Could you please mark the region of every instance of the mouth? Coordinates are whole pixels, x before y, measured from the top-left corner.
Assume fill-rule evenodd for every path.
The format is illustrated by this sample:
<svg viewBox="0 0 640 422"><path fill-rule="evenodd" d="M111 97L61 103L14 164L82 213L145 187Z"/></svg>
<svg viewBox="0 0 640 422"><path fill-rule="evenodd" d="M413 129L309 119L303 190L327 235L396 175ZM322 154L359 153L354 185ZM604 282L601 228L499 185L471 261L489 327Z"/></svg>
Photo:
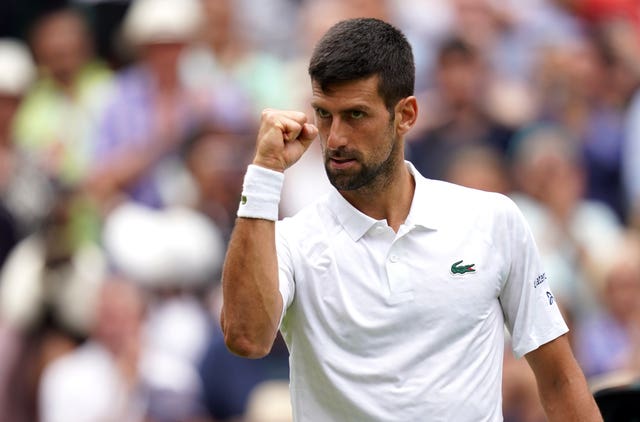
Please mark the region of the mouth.
<svg viewBox="0 0 640 422"><path fill-rule="evenodd" d="M350 167L356 164L357 162L358 161L352 158L334 157L330 157L329 160L330 166L335 169L345 169Z"/></svg>

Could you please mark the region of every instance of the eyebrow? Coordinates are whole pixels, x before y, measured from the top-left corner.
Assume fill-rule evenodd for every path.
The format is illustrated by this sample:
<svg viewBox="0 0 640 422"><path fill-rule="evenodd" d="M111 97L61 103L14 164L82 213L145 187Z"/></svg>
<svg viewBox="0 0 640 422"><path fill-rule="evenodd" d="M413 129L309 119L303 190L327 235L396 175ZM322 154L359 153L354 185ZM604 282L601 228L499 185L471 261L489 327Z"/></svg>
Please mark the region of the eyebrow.
<svg viewBox="0 0 640 422"><path fill-rule="evenodd" d="M370 107L365 104L355 104L342 109L337 110L338 113L344 113L354 111L370 112L372 110L371 107ZM319 108L325 110L327 109L316 102L312 100L311 105L313 109L317 109Z"/></svg>

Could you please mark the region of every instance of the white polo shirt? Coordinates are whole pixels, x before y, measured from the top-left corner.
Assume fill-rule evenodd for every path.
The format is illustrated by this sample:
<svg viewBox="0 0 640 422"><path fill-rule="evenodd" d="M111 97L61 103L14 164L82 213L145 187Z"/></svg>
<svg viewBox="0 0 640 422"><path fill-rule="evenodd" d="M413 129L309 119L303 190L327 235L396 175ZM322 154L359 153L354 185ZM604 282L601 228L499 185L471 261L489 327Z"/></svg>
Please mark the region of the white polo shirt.
<svg viewBox="0 0 640 422"><path fill-rule="evenodd" d="M483 192L424 178L407 162L417 184L408 218L395 234L385 221L376 221L351 206L337 191L331 192L296 215L278 222L276 228L281 292L284 302L281 330L290 350L291 387L294 421L427 421L458 422L501 421L501 382L505 322L511 334L515 355L521 356L568 331L558 309L540 263L534 240L519 210L509 198L499 194Z"/></svg>

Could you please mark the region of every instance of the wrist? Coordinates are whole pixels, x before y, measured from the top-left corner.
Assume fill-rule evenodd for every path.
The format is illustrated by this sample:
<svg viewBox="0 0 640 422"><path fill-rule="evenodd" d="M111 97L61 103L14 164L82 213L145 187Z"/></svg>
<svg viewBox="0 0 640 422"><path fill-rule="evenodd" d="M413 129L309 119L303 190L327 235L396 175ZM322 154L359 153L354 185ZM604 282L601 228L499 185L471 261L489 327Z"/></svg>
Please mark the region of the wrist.
<svg viewBox="0 0 640 422"><path fill-rule="evenodd" d="M252 164L248 166L244 179L243 189L239 206L237 213L238 217L249 218L262 219L274 221L278 219L279 204L282 187L284 180L284 173L279 171L264 167L258 164Z"/></svg>
<svg viewBox="0 0 640 422"><path fill-rule="evenodd" d="M256 156L253 161L252 164L266 169L283 173L285 169L285 167L281 161L276 159L269 159L262 157Z"/></svg>

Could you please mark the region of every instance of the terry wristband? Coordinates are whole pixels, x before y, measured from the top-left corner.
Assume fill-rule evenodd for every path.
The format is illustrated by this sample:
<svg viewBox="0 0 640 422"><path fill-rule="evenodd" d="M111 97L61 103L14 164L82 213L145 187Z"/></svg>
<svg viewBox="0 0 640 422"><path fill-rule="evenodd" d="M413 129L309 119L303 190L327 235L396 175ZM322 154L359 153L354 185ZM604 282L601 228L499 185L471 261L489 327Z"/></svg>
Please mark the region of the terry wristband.
<svg viewBox="0 0 640 422"><path fill-rule="evenodd" d="M279 202L284 179L284 174L280 172L272 170L259 166L250 164L244 177L243 190L239 207L237 214L238 217L262 219L274 221L278 219Z"/></svg>

